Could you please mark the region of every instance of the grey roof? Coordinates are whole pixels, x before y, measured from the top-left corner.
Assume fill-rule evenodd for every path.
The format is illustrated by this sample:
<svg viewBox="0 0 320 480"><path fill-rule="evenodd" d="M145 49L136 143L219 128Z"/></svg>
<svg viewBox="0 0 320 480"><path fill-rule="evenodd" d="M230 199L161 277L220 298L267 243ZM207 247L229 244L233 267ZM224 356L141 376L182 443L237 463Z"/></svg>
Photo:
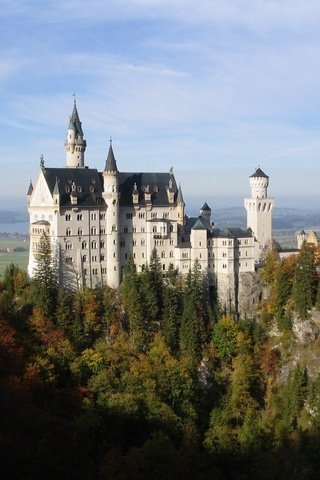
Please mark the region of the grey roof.
<svg viewBox="0 0 320 480"><path fill-rule="evenodd" d="M114 155L114 154L111 143L110 145L107 158L106 161L105 168L105 172L106 171L118 172L116 161Z"/></svg>
<svg viewBox="0 0 320 480"><path fill-rule="evenodd" d="M50 225L50 222L46 220L40 220L33 222L32 225Z"/></svg>
<svg viewBox="0 0 320 480"><path fill-rule="evenodd" d="M212 238L244 238L253 237L252 231L249 227L249 229L243 229L236 227L232 227L221 229L223 228L214 227L211 231L209 235Z"/></svg>
<svg viewBox="0 0 320 480"><path fill-rule="evenodd" d="M172 181L172 189L175 193L175 201L174 206L176 204L178 192L177 184L173 175L169 173L139 173L119 172L119 178L120 206L132 206L133 204L132 194L135 183L139 194L139 205L146 205L144 192L148 188L151 195L151 201L153 206L168 206L169 204L167 192L170 178Z"/></svg>
<svg viewBox="0 0 320 480"><path fill-rule="evenodd" d="M254 173L249 177L252 178L250 177L264 178L269 178L268 175L267 175L259 168L257 168Z"/></svg>
<svg viewBox="0 0 320 480"><path fill-rule="evenodd" d="M192 227L192 230L207 230L207 227L202 223L201 218L202 217L198 217L197 221L196 222Z"/></svg>
<svg viewBox="0 0 320 480"><path fill-rule="evenodd" d="M56 180L53 192L54 195L60 195L59 182L58 176L57 178L56 176Z"/></svg>
<svg viewBox="0 0 320 480"><path fill-rule="evenodd" d="M306 232L302 229L299 235L306 235Z"/></svg>
<svg viewBox="0 0 320 480"><path fill-rule="evenodd" d="M32 195L33 189L32 181L30 179L30 182L27 193L28 197L30 195Z"/></svg>
<svg viewBox="0 0 320 480"><path fill-rule="evenodd" d="M77 192L78 200L78 206L86 207L87 206L96 206L103 203L102 196L102 177L96 169L82 168L43 168L43 173L47 182L51 194L53 194L56 186L56 182L59 181L60 205L63 206L71 206L70 197L73 181L80 191Z"/></svg>
<svg viewBox="0 0 320 480"><path fill-rule="evenodd" d="M178 204L180 204L184 203L184 201L182 191L180 183L179 186L177 195L177 199L176 200Z"/></svg>
<svg viewBox="0 0 320 480"><path fill-rule="evenodd" d="M206 202L205 202L201 209L199 210L204 211L211 211L211 209Z"/></svg>
<svg viewBox="0 0 320 480"><path fill-rule="evenodd" d="M83 136L82 125L80 121L76 105L76 102L74 102L74 105L72 114L70 118L69 125L68 129L74 129L76 132L76 134Z"/></svg>

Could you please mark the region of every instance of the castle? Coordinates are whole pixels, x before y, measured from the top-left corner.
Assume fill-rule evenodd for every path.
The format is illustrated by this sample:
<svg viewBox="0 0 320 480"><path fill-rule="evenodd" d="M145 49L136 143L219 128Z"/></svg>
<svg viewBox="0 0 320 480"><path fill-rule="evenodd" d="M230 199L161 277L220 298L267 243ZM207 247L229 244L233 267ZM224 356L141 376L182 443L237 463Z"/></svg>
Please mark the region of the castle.
<svg viewBox="0 0 320 480"><path fill-rule="evenodd" d="M197 259L202 271L207 272L211 283L217 290L221 301L237 307L237 299L244 283L242 279L254 274L256 266L272 239L271 225L273 202L267 195L269 177L259 168L250 176L251 197L244 200L247 213L247 229L233 228L219 229L212 223L210 207L204 202L198 218L188 218L185 214L185 206L181 186L177 184L172 168L166 173L132 173L119 171L111 142L103 172L85 166L86 143L75 101L65 141L66 166L59 168L47 168L42 157L40 163L40 171L34 186L30 183L27 195L30 218L30 249L28 271L31 278L36 264L35 256L40 239L44 232L50 237L60 284L71 289L107 285L113 288L118 288L124 273L124 268L129 257L133 256L138 272L144 269L153 249L157 249L163 272L167 272L171 264L183 274L187 273Z"/></svg>

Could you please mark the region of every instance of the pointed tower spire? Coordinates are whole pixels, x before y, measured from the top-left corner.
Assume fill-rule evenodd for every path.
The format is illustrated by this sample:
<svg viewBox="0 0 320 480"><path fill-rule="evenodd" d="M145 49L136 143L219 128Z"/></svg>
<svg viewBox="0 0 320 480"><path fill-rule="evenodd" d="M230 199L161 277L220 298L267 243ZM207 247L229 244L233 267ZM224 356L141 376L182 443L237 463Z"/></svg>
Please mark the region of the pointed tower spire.
<svg viewBox="0 0 320 480"><path fill-rule="evenodd" d="M69 124L67 132L67 138L65 142L65 149L67 153L67 167L84 167L84 153L86 149L86 142L83 137L83 133L82 126L77 109L76 100L74 94L74 101L73 110L69 120Z"/></svg>
<svg viewBox="0 0 320 480"><path fill-rule="evenodd" d="M177 196L177 203L180 204L184 204L184 201L182 191L180 183L179 186Z"/></svg>
<svg viewBox="0 0 320 480"><path fill-rule="evenodd" d="M110 137L110 144L108 154L106 161L105 167L105 171L114 172L118 172L118 170L114 154L112 146L112 140Z"/></svg>
<svg viewBox="0 0 320 480"><path fill-rule="evenodd" d="M30 182L29 187L27 192L27 196L31 196L33 192L33 187L32 180L30 180Z"/></svg>

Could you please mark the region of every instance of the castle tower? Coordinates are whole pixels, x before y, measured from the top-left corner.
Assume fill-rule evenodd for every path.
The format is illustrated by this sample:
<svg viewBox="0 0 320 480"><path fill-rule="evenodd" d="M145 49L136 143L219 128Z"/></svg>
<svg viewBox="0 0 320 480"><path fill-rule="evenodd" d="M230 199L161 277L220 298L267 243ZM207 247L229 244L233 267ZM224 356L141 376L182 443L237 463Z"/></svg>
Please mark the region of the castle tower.
<svg viewBox="0 0 320 480"><path fill-rule="evenodd" d="M206 202L205 202L201 209L200 210L200 216L204 225L208 228L210 229L211 227L211 209Z"/></svg>
<svg viewBox="0 0 320 480"><path fill-rule="evenodd" d="M179 187L178 189L176 203L177 201L177 213L178 217L177 221L178 225L184 226L184 219L185 203L183 197L181 186L179 183Z"/></svg>
<svg viewBox="0 0 320 480"><path fill-rule="evenodd" d="M72 115L71 114L67 133L67 137L65 141L66 159L66 167L84 167L84 153L86 149L86 142L83 137L82 125L80 121L76 105L76 101L74 99L74 105Z"/></svg>
<svg viewBox="0 0 320 480"><path fill-rule="evenodd" d="M106 219L106 238L108 274L107 281L108 285L112 288L118 288L120 284L120 275L121 277L120 264L119 235L119 224L120 220L119 215L119 175L112 147L111 140L105 167L103 174L104 186L104 191L103 196L107 204Z"/></svg>
<svg viewBox="0 0 320 480"><path fill-rule="evenodd" d="M251 198L245 198L244 204L247 212L247 228L251 228L254 236L259 244L259 252L257 252L256 259L257 261L261 256L262 250L271 245L272 239L272 211L274 203L274 199L267 197L267 190L269 183L269 177L259 168L250 176Z"/></svg>

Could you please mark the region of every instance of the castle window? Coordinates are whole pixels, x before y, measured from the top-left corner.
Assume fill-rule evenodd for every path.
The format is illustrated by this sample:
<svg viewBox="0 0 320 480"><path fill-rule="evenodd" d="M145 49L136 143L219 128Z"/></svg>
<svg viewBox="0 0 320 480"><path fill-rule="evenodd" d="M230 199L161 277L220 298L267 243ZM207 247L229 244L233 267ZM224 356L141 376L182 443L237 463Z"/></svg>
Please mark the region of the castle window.
<svg viewBox="0 0 320 480"><path fill-rule="evenodd" d="M153 231L152 229L153 233L157 233L157 227L155 224L153 227Z"/></svg>
<svg viewBox="0 0 320 480"><path fill-rule="evenodd" d="M227 253L225 252L223 252L222 257L227 257Z"/></svg>
<svg viewBox="0 0 320 480"><path fill-rule="evenodd" d="M125 240L120 240L120 247L125 247Z"/></svg>
<svg viewBox="0 0 320 480"><path fill-rule="evenodd" d="M105 260L105 255L103 254L101 254L100 260L103 261Z"/></svg>
<svg viewBox="0 0 320 480"><path fill-rule="evenodd" d="M91 235L96 235L97 231L96 227L91 227Z"/></svg>
<svg viewBox="0 0 320 480"><path fill-rule="evenodd" d="M70 193L70 186L67 185L65 188L66 193Z"/></svg>
<svg viewBox="0 0 320 480"><path fill-rule="evenodd" d="M85 269L87 268L83 269L83 274L86 275L87 275L87 269Z"/></svg>
<svg viewBox="0 0 320 480"><path fill-rule="evenodd" d="M127 212L126 215L126 219L132 219L132 213L131 212Z"/></svg>
<svg viewBox="0 0 320 480"><path fill-rule="evenodd" d="M97 268L93 268L92 270L92 274L95 275L99 274L98 273L98 269Z"/></svg>
<svg viewBox="0 0 320 480"><path fill-rule="evenodd" d="M139 215L139 219L144 219L145 217L145 213L141 213L140 211Z"/></svg>
<svg viewBox="0 0 320 480"><path fill-rule="evenodd" d="M78 213L77 215L77 219L78 221L82 221L83 219L83 214L82 213Z"/></svg>
<svg viewBox="0 0 320 480"><path fill-rule="evenodd" d="M102 240L100 243L100 248L104 248L105 246L105 242Z"/></svg>
<svg viewBox="0 0 320 480"><path fill-rule="evenodd" d="M142 254L142 258L145 258L145 255L143 251Z"/></svg>
<svg viewBox="0 0 320 480"><path fill-rule="evenodd" d="M162 265L162 266L163 271L164 270L166 269L165 264Z"/></svg>
<svg viewBox="0 0 320 480"><path fill-rule="evenodd" d="M73 262L73 258L71 257L66 257L65 261L67 265L68 264L72 264Z"/></svg>
<svg viewBox="0 0 320 480"><path fill-rule="evenodd" d="M66 230L66 236L71 236L71 230L72 229L68 228Z"/></svg>
<svg viewBox="0 0 320 480"><path fill-rule="evenodd" d="M115 265L114 267L114 271L117 271L117 267Z"/></svg>
<svg viewBox="0 0 320 480"><path fill-rule="evenodd" d="M87 255L83 255L82 260L84 262L88 261L87 260Z"/></svg>
<svg viewBox="0 0 320 480"><path fill-rule="evenodd" d="M116 245L116 240L114 238L113 243L113 245Z"/></svg>
<svg viewBox="0 0 320 480"><path fill-rule="evenodd" d="M68 213L66 214L65 215L65 221L70 221L71 219L71 215L72 214Z"/></svg>
<svg viewBox="0 0 320 480"><path fill-rule="evenodd" d="M82 243L82 249L87 249L87 243L88 242L84 241Z"/></svg>
<svg viewBox="0 0 320 480"><path fill-rule="evenodd" d="M170 258L173 258L174 254L173 255L173 251L170 251Z"/></svg>
<svg viewBox="0 0 320 480"><path fill-rule="evenodd" d="M141 233L144 233L145 231L145 227L143 226L141 226Z"/></svg>
<svg viewBox="0 0 320 480"><path fill-rule="evenodd" d="M89 188L89 191L92 193L96 192L95 191L94 185L93 187L92 184Z"/></svg>
<svg viewBox="0 0 320 480"><path fill-rule="evenodd" d="M96 241L92 241L91 247L93 248L91 249L96 249L97 247L97 242Z"/></svg>
<svg viewBox="0 0 320 480"><path fill-rule="evenodd" d="M125 226L124 229L124 233L128 233L128 227Z"/></svg>
<svg viewBox="0 0 320 480"><path fill-rule="evenodd" d="M93 255L91 258L91 260L92 262L96 262L97 260L97 256Z"/></svg>
<svg viewBox="0 0 320 480"><path fill-rule="evenodd" d="M201 248L201 242L200 240L199 245Z"/></svg>
<svg viewBox="0 0 320 480"><path fill-rule="evenodd" d="M165 251L161 252L161 258L165 258L165 252L163 252Z"/></svg>
<svg viewBox="0 0 320 480"><path fill-rule="evenodd" d="M102 227L100 229L100 234L105 234L105 229L106 228Z"/></svg>
<svg viewBox="0 0 320 480"><path fill-rule="evenodd" d="M157 218L157 212L152 212L151 214L151 218Z"/></svg>
<svg viewBox="0 0 320 480"><path fill-rule="evenodd" d="M79 236L83 235L83 229L82 228L78 228L78 234Z"/></svg>
<svg viewBox="0 0 320 480"><path fill-rule="evenodd" d="M66 242L65 247L66 250L71 250L72 248L72 243L68 242Z"/></svg>
<svg viewBox="0 0 320 480"><path fill-rule="evenodd" d="M200 260L202 257L201 252L199 255Z"/></svg>
<svg viewBox="0 0 320 480"><path fill-rule="evenodd" d="M95 213L91 213L91 220L96 220L97 218L97 214Z"/></svg>
<svg viewBox="0 0 320 480"><path fill-rule="evenodd" d="M103 213L100 213L100 219L102 220L106 218L106 216L105 212L101 212Z"/></svg>
<svg viewBox="0 0 320 480"><path fill-rule="evenodd" d="M223 246L226 246L227 245L227 241L225 240L223 240L222 243Z"/></svg>
<svg viewBox="0 0 320 480"><path fill-rule="evenodd" d="M106 274L107 272L107 268L103 267L101 270L101 272L102 274Z"/></svg>
<svg viewBox="0 0 320 480"><path fill-rule="evenodd" d="M145 246L145 239L141 239L141 246Z"/></svg>
<svg viewBox="0 0 320 480"><path fill-rule="evenodd" d="M170 225L169 230L171 232L173 232L173 225Z"/></svg>
<svg viewBox="0 0 320 480"><path fill-rule="evenodd" d="M133 246L136 246L137 244L137 242L135 238L132 242Z"/></svg>
<svg viewBox="0 0 320 480"><path fill-rule="evenodd" d="M228 244L230 245L228 246L232 246L233 243L232 240L229 240Z"/></svg>

